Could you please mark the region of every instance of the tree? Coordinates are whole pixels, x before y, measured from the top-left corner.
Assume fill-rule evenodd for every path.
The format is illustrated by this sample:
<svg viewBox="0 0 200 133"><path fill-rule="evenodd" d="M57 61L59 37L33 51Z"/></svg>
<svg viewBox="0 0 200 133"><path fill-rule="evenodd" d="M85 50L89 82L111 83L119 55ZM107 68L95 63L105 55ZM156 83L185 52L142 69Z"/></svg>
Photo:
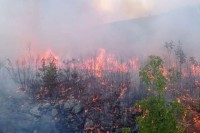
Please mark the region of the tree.
<svg viewBox="0 0 200 133"><path fill-rule="evenodd" d="M180 77L179 77L181 80L182 76L182 66L186 61L186 56L183 50L181 42L179 41L177 48L175 51L175 53L178 59L179 65L179 69Z"/></svg>
<svg viewBox="0 0 200 133"><path fill-rule="evenodd" d="M4 62L0 62L0 70L2 68L4 64L2 63Z"/></svg>
<svg viewBox="0 0 200 133"><path fill-rule="evenodd" d="M156 90L156 91L160 98L161 94L162 95L164 87L166 86L166 82L167 80L163 74L163 63L164 63L162 59L160 57L156 56L152 56L154 55L150 56L148 62L144 67L145 68L140 69L140 70L139 74L143 82L147 85L148 89L149 90L151 91L152 89Z"/></svg>
<svg viewBox="0 0 200 133"><path fill-rule="evenodd" d="M37 75L37 67L39 63L37 58L33 58L31 55L30 50L28 53L30 54L23 56L24 57L15 61L17 62L13 63L11 60L7 59L5 63L6 63L5 67L6 67L11 78L17 85L19 85L20 90L26 93L33 99L35 99L36 96L39 91L40 87L40 81L38 76Z"/></svg>
<svg viewBox="0 0 200 133"><path fill-rule="evenodd" d="M56 64L57 60L52 56L51 56L47 59L42 59L42 67L38 70L40 70L39 73L40 78L41 76L43 91L46 91L47 93L47 97L51 99L51 100L56 98L57 94L57 90L56 89L58 85L58 69Z"/></svg>
<svg viewBox="0 0 200 133"><path fill-rule="evenodd" d="M142 68L140 70L140 76L142 80L145 83L149 90L154 90L155 92L154 94L139 102L136 106L140 108L142 110L143 114L144 115L137 117L137 121L140 127L138 132L145 133L161 133L159 132L166 133L182 133L184 130L183 124L184 122L184 109L182 105L176 101L174 101L168 102L164 97L164 88L166 87L167 81L167 80L163 74L163 61L160 57L156 56L150 56L148 61L146 65Z"/></svg>
<svg viewBox="0 0 200 133"><path fill-rule="evenodd" d="M165 45L166 50L167 48L168 58L168 66L169 64L168 69L172 68L171 67L171 62L172 64L171 59L172 52L174 48L174 46L173 41L169 41L171 42L166 42Z"/></svg>

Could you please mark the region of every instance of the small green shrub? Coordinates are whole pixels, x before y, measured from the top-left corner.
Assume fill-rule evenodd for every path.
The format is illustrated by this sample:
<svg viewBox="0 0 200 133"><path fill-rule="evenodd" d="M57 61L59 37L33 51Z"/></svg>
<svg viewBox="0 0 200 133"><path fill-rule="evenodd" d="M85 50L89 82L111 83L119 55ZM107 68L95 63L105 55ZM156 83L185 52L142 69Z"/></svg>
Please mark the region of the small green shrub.
<svg viewBox="0 0 200 133"><path fill-rule="evenodd" d="M131 128L122 128L122 133L132 133L131 130Z"/></svg>
<svg viewBox="0 0 200 133"><path fill-rule="evenodd" d="M57 94L57 89L56 91L58 84L58 69L57 64L56 66L57 60L52 56L51 56L47 59L42 59L42 65L38 74L38 75L41 79L41 81L43 89L44 92L42 92L44 95L46 91L47 93L45 97L53 99L56 98Z"/></svg>

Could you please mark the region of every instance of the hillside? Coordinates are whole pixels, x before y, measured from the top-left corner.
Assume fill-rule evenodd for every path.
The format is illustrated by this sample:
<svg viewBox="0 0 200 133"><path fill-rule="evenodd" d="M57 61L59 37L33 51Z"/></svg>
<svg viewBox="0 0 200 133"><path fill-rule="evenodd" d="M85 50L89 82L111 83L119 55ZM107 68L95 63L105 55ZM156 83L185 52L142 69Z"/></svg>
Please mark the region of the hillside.
<svg viewBox="0 0 200 133"><path fill-rule="evenodd" d="M199 52L196 50L200 48L198 44L200 41L199 35L200 33L200 6L192 6L190 7L180 8L167 13L155 16L151 16L142 18L127 20L117 22L104 25L101 27L99 27L88 33L88 39L82 38L86 40L91 39L89 43L98 44L102 47L104 47L112 51L113 49L120 52L125 53L133 53L140 54L143 50L148 53L154 52L163 47L165 41L169 41L171 40L176 41L180 40L187 45L186 48L188 51L192 51ZM190 46L196 46L194 49Z"/></svg>

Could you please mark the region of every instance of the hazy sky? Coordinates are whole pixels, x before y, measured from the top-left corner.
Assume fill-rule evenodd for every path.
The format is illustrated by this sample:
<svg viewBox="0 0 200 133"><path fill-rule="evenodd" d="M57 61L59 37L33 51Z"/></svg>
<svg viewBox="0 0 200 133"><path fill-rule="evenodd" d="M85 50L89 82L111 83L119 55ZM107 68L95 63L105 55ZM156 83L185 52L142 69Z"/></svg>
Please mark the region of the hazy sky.
<svg viewBox="0 0 200 133"><path fill-rule="evenodd" d="M86 43L90 41L86 39L82 48L83 44L76 44L77 40L84 37L87 32L107 23L134 18L138 18L151 15L160 14L171 10L177 8L191 5L199 3L199 0L0 0L0 56L4 58L5 57L11 57L19 54L23 52L26 47L28 43L31 43L34 51L40 52L48 49L52 49L57 52L62 51L66 48L66 55L71 54L75 49L84 49L87 47ZM88 47L92 47L91 45Z"/></svg>

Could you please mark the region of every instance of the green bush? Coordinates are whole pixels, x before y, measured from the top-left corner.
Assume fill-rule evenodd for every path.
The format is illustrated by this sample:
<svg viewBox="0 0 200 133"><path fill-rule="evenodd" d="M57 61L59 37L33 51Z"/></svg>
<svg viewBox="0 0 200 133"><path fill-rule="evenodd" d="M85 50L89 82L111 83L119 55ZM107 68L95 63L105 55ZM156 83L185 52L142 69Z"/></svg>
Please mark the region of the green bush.
<svg viewBox="0 0 200 133"><path fill-rule="evenodd" d="M140 76L142 80L146 85L148 89L150 92L154 92L150 96L143 100L139 102L138 102L136 106L140 108L143 112L142 116L137 117L137 122L139 125L139 132L142 133L180 133L184 132L184 107L179 103L175 101L171 101L171 102L167 101L164 97L164 88L166 87L167 81L167 80L163 74L163 61L160 57L156 56L150 56L147 64L141 69L140 70Z"/></svg>
<svg viewBox="0 0 200 133"><path fill-rule="evenodd" d="M42 86L44 92L43 92L45 95L44 91L45 92L47 92L45 97L52 98L50 99L55 99L57 96L57 89L56 91L58 84L58 69L57 64L56 66L57 60L52 56L51 56L47 59L42 59L42 67L38 70L40 70L38 74L38 75L41 79Z"/></svg>
<svg viewBox="0 0 200 133"><path fill-rule="evenodd" d="M131 130L131 128L122 128L122 133L132 133Z"/></svg>

